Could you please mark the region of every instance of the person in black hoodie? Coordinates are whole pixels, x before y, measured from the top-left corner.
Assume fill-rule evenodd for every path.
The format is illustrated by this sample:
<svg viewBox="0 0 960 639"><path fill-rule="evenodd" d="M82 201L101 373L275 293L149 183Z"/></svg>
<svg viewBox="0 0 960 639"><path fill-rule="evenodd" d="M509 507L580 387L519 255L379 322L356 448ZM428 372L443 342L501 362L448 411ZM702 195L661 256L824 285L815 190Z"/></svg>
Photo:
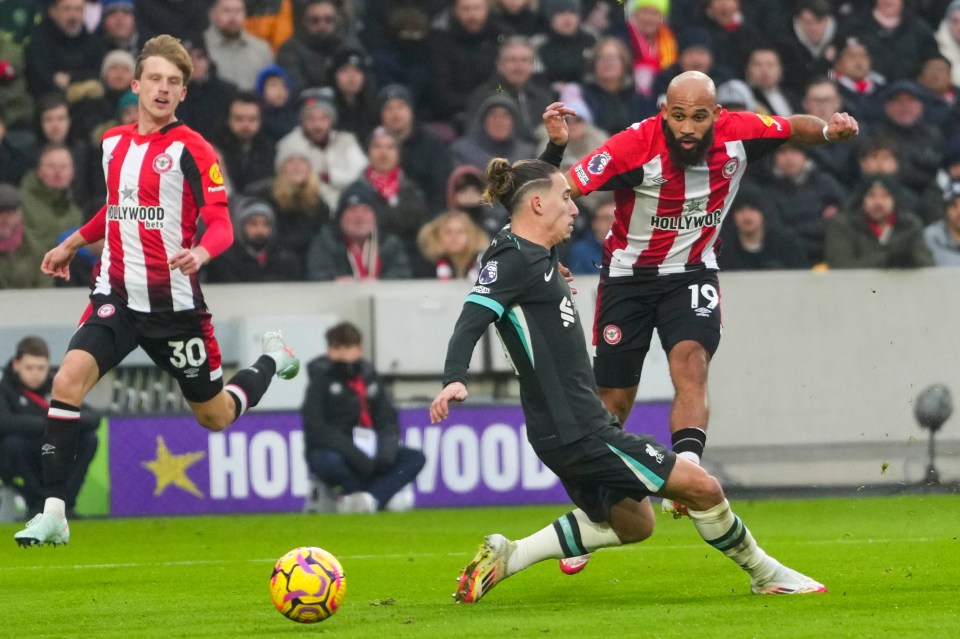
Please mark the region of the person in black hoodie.
<svg viewBox="0 0 960 639"><path fill-rule="evenodd" d="M193 71L187 85L189 97L180 104L177 110L177 117L205 138L212 139L227 123L227 108L237 91L236 85L220 78L217 73L215 64L210 59L201 36L193 40L183 43L190 54L193 67Z"/></svg>
<svg viewBox="0 0 960 639"><path fill-rule="evenodd" d="M421 451L402 446L396 410L386 394L383 382L371 363L363 358L362 335L358 328L349 322L342 322L326 331L327 353L308 363L309 382L301 410L303 422L306 461L311 473L330 487L340 487L337 512L370 512L399 506L393 499L406 485L413 481L425 464L425 456Z"/></svg>
<svg viewBox="0 0 960 639"><path fill-rule="evenodd" d="M297 281L303 279L302 261L296 253L276 241L275 214L271 206L264 201L246 197L240 205L236 223L235 240L229 249L205 267L206 281L212 283L272 282L279 281Z"/></svg>
<svg viewBox="0 0 960 639"><path fill-rule="evenodd" d="M434 79L432 86L434 93L432 105L434 119L453 124L456 115L470 108L468 98L473 90L489 78L494 71L500 37L500 33L490 14L486 0L453 0L448 15L442 16L438 26L430 33L429 40L433 51Z"/></svg>
<svg viewBox="0 0 960 639"><path fill-rule="evenodd" d="M27 505L29 516L42 511L43 505L41 456L53 377L50 365L49 347L41 337L30 336L22 338L17 345L14 357L7 363L0 381L0 480L19 491ZM96 432L102 416L85 405L77 425L81 432L75 465L67 481L66 507L68 516L76 517L74 510L77 496L83 484L89 465L95 454L98 444Z"/></svg>

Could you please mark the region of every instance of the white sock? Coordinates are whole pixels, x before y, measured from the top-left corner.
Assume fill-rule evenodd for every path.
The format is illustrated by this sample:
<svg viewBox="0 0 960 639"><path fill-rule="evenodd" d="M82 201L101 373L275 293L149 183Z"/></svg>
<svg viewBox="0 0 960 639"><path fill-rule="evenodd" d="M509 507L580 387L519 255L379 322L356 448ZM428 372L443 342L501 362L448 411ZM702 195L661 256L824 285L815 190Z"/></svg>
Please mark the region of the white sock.
<svg viewBox="0 0 960 639"><path fill-rule="evenodd" d="M525 538L515 541L515 548L508 561L507 572L508 576L520 571L533 564L546 559L577 556L589 553L600 548L622 545L622 542L607 522L598 524L591 521L581 509L576 509L559 518L548 526Z"/></svg>
<svg viewBox="0 0 960 639"><path fill-rule="evenodd" d="M61 499L52 497L48 497L45 501L44 508L44 514L53 515L60 518L65 518L65 501Z"/></svg>
<svg viewBox="0 0 960 639"><path fill-rule="evenodd" d="M678 452L678 457L682 457L691 461L699 466L701 458L697 453L690 451L684 451L679 453Z"/></svg>
<svg viewBox="0 0 960 639"><path fill-rule="evenodd" d="M727 500L725 499L721 503L705 511L688 511L698 532L705 541L722 552L750 575L753 579L761 582L770 578L780 563L766 554L756 543L750 532L738 517L734 515Z"/></svg>

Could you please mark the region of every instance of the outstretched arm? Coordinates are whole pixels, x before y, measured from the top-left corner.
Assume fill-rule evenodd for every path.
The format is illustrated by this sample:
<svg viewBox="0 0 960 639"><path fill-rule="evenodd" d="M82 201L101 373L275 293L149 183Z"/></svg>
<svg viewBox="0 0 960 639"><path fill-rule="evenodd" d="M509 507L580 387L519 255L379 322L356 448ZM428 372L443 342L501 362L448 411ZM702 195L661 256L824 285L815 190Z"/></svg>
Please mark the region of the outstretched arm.
<svg viewBox="0 0 960 639"><path fill-rule="evenodd" d="M542 118L549 138L548 146L538 158L560 168L564 150L569 138L569 130L564 116L577 116L575 110L566 106L561 102L555 102L547 106ZM580 195L579 187L574 181L567 179L568 183L571 189L571 197L576 197Z"/></svg>
<svg viewBox="0 0 960 639"><path fill-rule="evenodd" d="M849 140L857 136L859 132L859 126L855 118L845 113L834 113L827 122L816 116L804 114L795 115L787 118L790 123L792 132L789 141L812 145L820 145L835 142L841 142Z"/></svg>
<svg viewBox="0 0 960 639"><path fill-rule="evenodd" d="M474 303L468 300L464 305L448 346L443 378L444 387L430 405L430 423L436 423L449 417L449 404L451 400L461 402L467 398L468 392L465 384L470 360L476 344L482 336L491 322L497 319L497 314L489 308L478 303Z"/></svg>

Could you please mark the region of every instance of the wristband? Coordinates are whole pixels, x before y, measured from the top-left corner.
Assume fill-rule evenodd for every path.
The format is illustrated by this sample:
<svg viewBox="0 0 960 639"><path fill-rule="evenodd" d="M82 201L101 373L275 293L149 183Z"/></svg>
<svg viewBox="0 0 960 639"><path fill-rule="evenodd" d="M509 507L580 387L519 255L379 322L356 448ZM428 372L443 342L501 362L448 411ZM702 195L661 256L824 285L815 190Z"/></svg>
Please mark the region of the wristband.
<svg viewBox="0 0 960 639"><path fill-rule="evenodd" d="M828 136L828 124L825 124L822 130L822 133L825 140L830 141L831 141L829 137Z"/></svg>
<svg viewBox="0 0 960 639"><path fill-rule="evenodd" d="M561 165L566 144L562 146L554 144L552 141L548 141L546 147L539 157L539 159L559 168Z"/></svg>

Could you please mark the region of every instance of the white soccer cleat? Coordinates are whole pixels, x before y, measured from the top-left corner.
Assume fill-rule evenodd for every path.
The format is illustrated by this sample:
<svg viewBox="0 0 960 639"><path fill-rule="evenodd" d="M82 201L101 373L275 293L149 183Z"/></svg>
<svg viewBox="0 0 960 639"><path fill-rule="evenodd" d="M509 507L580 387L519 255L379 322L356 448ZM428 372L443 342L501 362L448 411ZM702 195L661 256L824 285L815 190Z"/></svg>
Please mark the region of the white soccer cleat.
<svg viewBox="0 0 960 639"><path fill-rule="evenodd" d="M286 380L291 379L297 375L300 369L300 360L295 356L293 352L284 342L280 331L269 331L263 334L262 343L262 350L263 354L272 356L277 362L276 376Z"/></svg>
<svg viewBox="0 0 960 639"><path fill-rule="evenodd" d="M45 513L41 513L32 518L23 530L15 533L14 538L17 544L22 547L41 546L48 544L56 545L68 544L70 536L69 526L66 519Z"/></svg>
<svg viewBox="0 0 960 639"><path fill-rule="evenodd" d="M566 574L569 575L577 574L584 569L590 560L591 554L589 553L584 555L573 557L563 558L559 560L559 566L561 571Z"/></svg>
<svg viewBox="0 0 960 639"><path fill-rule="evenodd" d="M751 580L751 591L755 594L776 594L780 595L821 593L827 592L827 588L822 584L790 568L780 565L769 579L761 583Z"/></svg>
<svg viewBox="0 0 960 639"><path fill-rule="evenodd" d="M484 596L498 583L507 577L507 564L509 557L515 549L515 543L500 534L493 534L486 536L483 543L471 562L465 567L457 580L458 584L456 592L453 596L457 603L476 603Z"/></svg>
<svg viewBox="0 0 960 639"><path fill-rule="evenodd" d="M338 497L337 502L337 512L341 514L356 513L364 513L368 514L377 512L378 508L377 500L369 492L355 492Z"/></svg>
<svg viewBox="0 0 960 639"><path fill-rule="evenodd" d="M688 507L681 503L667 498L663 498L661 503L662 505L662 512L671 516L675 519L680 519L685 516L690 518Z"/></svg>

